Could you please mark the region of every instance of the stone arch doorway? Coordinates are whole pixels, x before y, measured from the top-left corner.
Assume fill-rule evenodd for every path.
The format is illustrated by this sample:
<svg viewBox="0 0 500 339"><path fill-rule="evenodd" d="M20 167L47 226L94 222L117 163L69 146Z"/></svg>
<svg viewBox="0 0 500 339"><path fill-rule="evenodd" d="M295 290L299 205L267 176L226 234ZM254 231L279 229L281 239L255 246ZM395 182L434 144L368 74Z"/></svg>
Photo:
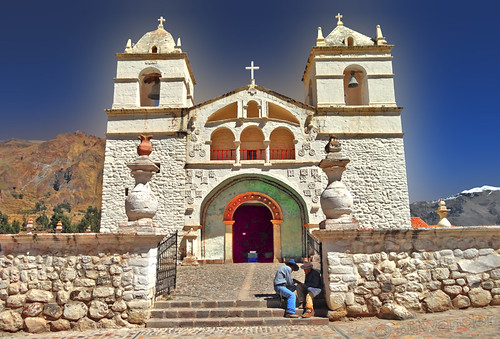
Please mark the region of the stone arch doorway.
<svg viewBox="0 0 500 339"><path fill-rule="evenodd" d="M222 263L233 263L233 236L234 214L238 206L253 205L266 205L271 214L274 209L263 201L246 200L242 197L249 197L252 193L262 197L269 197L280 209L280 216L273 215L273 260L280 261L284 258L294 258L299 259L307 256L306 243L306 230L303 226L309 222L309 216L304 199L292 188L282 181L267 175L257 174L243 174L234 176L222 181L215 187L210 192L204 199L201 206L200 217L201 232L199 252L199 258L205 262ZM232 204L239 198L243 198L237 206ZM230 212L231 205L233 208Z"/></svg>
<svg viewBox="0 0 500 339"><path fill-rule="evenodd" d="M264 193L258 192L248 192L237 195L226 206L223 216L223 220L226 226L225 253L232 251L232 260L236 263L247 262L249 251L254 251L259 262L278 262L281 257L281 231L280 226L283 220L283 215L280 207L274 199Z"/></svg>

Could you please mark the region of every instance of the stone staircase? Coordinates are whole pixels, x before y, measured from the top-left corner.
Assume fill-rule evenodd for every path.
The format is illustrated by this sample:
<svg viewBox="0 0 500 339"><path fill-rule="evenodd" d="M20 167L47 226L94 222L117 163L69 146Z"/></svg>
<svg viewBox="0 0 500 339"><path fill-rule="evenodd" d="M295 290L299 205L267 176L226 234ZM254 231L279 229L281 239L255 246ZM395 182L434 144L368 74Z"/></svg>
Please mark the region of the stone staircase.
<svg viewBox="0 0 500 339"><path fill-rule="evenodd" d="M315 316L307 319L298 318L296 319L284 318L284 308L283 301L278 298L269 298L266 300L232 300L210 301L182 301L178 300L166 301L157 301L151 313L151 317L145 327L152 328L199 327L277 326L294 325L328 325L328 320L326 317L326 308L322 307L320 299L317 306L315 301ZM297 310L296 314L300 315L302 311Z"/></svg>

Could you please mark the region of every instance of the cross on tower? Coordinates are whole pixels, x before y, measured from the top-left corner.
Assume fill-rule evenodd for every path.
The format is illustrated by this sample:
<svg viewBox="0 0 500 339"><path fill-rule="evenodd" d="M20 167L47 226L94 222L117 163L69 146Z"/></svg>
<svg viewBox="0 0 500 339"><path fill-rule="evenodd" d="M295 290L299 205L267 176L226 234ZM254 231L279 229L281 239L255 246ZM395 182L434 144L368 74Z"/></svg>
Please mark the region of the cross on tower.
<svg viewBox="0 0 500 339"><path fill-rule="evenodd" d="M341 19L343 16L343 14L342 16L339 12L337 16L334 17L338 19L337 25L340 26L344 25L343 24L343 21L342 23Z"/></svg>
<svg viewBox="0 0 500 339"><path fill-rule="evenodd" d="M251 61L251 66L247 67L245 67L246 70L250 70L251 72L251 84L254 85L255 85L254 70L258 70L261 69L257 66L254 66L254 61Z"/></svg>
<svg viewBox="0 0 500 339"><path fill-rule="evenodd" d="M159 29L163 29L164 28L163 23L164 22L166 21L163 17L162 15L158 20L160 23L158 26Z"/></svg>

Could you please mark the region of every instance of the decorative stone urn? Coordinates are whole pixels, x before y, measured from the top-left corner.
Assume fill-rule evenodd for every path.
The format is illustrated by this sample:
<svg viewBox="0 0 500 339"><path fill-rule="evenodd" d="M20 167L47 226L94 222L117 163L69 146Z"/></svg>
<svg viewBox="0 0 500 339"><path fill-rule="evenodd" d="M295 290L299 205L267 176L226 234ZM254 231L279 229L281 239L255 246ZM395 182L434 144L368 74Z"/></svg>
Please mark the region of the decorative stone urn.
<svg viewBox="0 0 500 339"><path fill-rule="evenodd" d="M197 233L193 228L192 228L184 233L184 238L186 242L186 255L183 260L182 265L185 266L198 266L199 264L197 260L197 259L194 248L194 241L197 237Z"/></svg>
<svg viewBox="0 0 500 339"><path fill-rule="evenodd" d="M323 192L320 198L321 207L327 219L320 223L320 229L341 228L357 228L359 225L358 221L351 216L353 204L353 198L351 194L341 181L342 174L346 169L346 167L350 160L344 157L341 151L340 143L332 136L325 148L327 154L325 158L320 162L319 166L324 171L328 178L328 186Z"/></svg>
<svg viewBox="0 0 500 339"><path fill-rule="evenodd" d="M131 170L131 174L135 180L135 186L129 193L125 201L125 208L128 219L128 223L120 223L119 227L121 232L145 231L150 232L154 232L154 226L152 220L157 211L158 205L158 201L151 189L149 182L154 174L158 172L159 167L148 157L152 150L152 146L149 141L153 137L141 135L139 138L141 142L137 149L138 157L131 163L126 164Z"/></svg>
<svg viewBox="0 0 500 339"><path fill-rule="evenodd" d="M448 219L446 218L447 214L451 211L448 209L447 209L446 205L443 199L440 199L438 204L439 206L436 212L440 217L440 219L437 225L437 227L450 227L452 226Z"/></svg>

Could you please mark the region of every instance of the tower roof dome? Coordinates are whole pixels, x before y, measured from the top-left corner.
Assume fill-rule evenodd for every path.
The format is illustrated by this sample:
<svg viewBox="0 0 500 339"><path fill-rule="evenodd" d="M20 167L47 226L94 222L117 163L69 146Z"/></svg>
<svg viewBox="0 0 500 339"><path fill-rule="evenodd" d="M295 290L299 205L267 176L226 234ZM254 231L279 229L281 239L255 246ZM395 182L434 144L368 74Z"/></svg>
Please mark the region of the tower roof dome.
<svg viewBox="0 0 500 339"><path fill-rule="evenodd" d="M127 44L127 48L125 49L125 53L135 54L154 53L162 54L166 54L174 52L179 52L175 47L176 45L174 39L170 33L164 29L163 24L164 19L161 17L159 18L160 23L157 29L153 31L145 33L140 40L132 47Z"/></svg>

